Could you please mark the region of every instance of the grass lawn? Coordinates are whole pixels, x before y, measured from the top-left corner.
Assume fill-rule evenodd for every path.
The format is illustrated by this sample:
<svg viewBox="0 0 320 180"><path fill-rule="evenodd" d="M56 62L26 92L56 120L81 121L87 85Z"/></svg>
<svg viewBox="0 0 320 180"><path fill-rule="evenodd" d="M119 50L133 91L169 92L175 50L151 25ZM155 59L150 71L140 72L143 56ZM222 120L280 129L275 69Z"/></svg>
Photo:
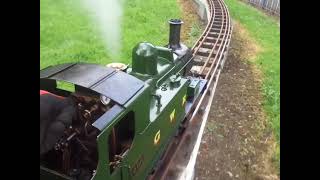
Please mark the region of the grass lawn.
<svg viewBox="0 0 320 180"><path fill-rule="evenodd" d="M225 0L230 12L232 18L236 20L242 24L248 31L258 44L262 47L262 51L258 55L256 60L254 61L258 67L262 70L264 77L262 90L265 96L264 106L269 116L270 124L274 131L279 146L280 142L280 28L277 21L273 18L268 16L251 6L237 0ZM276 155L276 160L279 161L280 151L278 147Z"/></svg>
<svg viewBox="0 0 320 180"><path fill-rule="evenodd" d="M117 59L111 59L108 55L106 51L97 25L93 23L79 0L41 0L40 5L40 69L44 68L51 65L68 62L83 61L92 63L105 64L115 61L127 63L131 63L131 55L132 49L138 42L145 41L151 42L155 45L165 45L168 41L169 31L168 20L171 18L181 18L182 13L177 1L173 0L125 0L123 8L122 29L122 52Z"/></svg>

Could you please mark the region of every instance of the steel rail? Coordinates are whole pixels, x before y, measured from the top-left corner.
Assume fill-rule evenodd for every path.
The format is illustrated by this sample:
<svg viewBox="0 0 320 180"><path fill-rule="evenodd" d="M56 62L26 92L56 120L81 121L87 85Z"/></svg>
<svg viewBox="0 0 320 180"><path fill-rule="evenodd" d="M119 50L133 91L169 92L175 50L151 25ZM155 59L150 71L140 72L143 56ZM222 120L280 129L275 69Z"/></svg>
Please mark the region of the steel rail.
<svg viewBox="0 0 320 180"><path fill-rule="evenodd" d="M209 20L205 30L194 45L192 49L193 53L192 61L195 61L195 57L202 53L198 50L204 46L205 41L211 42L208 40L215 40L214 44L211 49L205 48L211 51L204 62L201 60L202 65L201 70L197 75L200 78L207 80L207 86L202 95L197 101L195 105L187 116L185 122L185 130L177 136L173 138L167 147L165 152L160 160L158 165L153 174L151 174L147 179L177 179L186 169L187 166L194 165L196 157L195 157L200 145L200 141L202 136L204 127L208 116L219 77L225 61L229 46L232 32L232 27L228 9L222 0L207 0L209 7L208 9L210 14ZM219 33L217 38L209 38L210 31L214 31L213 26L217 26L215 21L221 21L220 26ZM207 66L212 59L211 65L208 68ZM209 69L203 77L206 68ZM219 46L215 53L218 43ZM216 17L220 16L220 18Z"/></svg>
<svg viewBox="0 0 320 180"><path fill-rule="evenodd" d="M202 74L211 58L212 55L219 41L222 31L224 27L225 14L223 13L222 12L222 17L221 26L218 37L216 41L211 50L211 51L206 60L200 71L200 74ZM226 27L224 32L222 40L224 39L226 31ZM215 56L215 58L212 63L213 64L214 64L217 56ZM220 2L219 0L218 2L220 6L221 8L222 6ZM208 73L205 78L206 80L208 77ZM218 51L218 53L221 47L220 45Z"/></svg>
<svg viewBox="0 0 320 180"><path fill-rule="evenodd" d="M205 40L209 34L210 30L213 25L214 20L215 16L215 11L213 11L213 15L211 17L210 15L210 20L202 34L192 48L193 52L193 55L195 55L198 51ZM210 14L212 14L212 9L216 8L215 7L213 3L210 3L209 5L210 10Z"/></svg>
<svg viewBox="0 0 320 180"><path fill-rule="evenodd" d="M224 43L221 53L218 53L218 56L216 56L215 57L212 64L211 63L210 69L212 69L214 65L214 63L217 58L219 55L219 61L221 60L222 56L224 53L224 52L226 45L227 42L231 40L227 38L228 39L224 40ZM227 33L227 28L225 28L225 32L223 36L225 37L226 33L228 37L230 33L231 24L230 23L230 18L229 18L228 19L228 25L230 25L226 27L228 27L228 31ZM229 17L229 12L228 11L225 6L223 8L226 14ZM205 77L206 80L208 78L210 73L208 73ZM213 74L215 73L216 69L219 66L216 66L215 71L214 69ZM219 51L222 46L219 46L218 52ZM227 23L226 24L227 26Z"/></svg>

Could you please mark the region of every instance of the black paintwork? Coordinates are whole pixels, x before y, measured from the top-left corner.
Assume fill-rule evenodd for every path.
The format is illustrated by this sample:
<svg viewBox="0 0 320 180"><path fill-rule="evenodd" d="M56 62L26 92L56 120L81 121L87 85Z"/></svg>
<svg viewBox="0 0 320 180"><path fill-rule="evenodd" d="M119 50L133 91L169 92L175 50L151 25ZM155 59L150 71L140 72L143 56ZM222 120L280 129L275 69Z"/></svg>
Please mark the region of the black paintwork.
<svg viewBox="0 0 320 180"><path fill-rule="evenodd" d="M180 36L181 24L184 23L180 20L178 19L171 19L169 22L170 26L169 43L169 48L170 48L174 50L182 48L181 47L180 40Z"/></svg>
<svg viewBox="0 0 320 180"><path fill-rule="evenodd" d="M113 120L114 120L117 115L122 111L125 109L117 105L114 105L111 109L104 114L97 120L92 124L95 127L101 131L105 128L107 124L108 124Z"/></svg>
<svg viewBox="0 0 320 180"><path fill-rule="evenodd" d="M71 63L62 65L51 66L40 71L40 85L48 87L39 87L45 89L55 88L55 81L63 81L67 82L83 87L90 89L103 95L108 97L119 104L124 105L131 98L144 86L144 82L128 74L111 68L98 65L94 64L82 63Z"/></svg>

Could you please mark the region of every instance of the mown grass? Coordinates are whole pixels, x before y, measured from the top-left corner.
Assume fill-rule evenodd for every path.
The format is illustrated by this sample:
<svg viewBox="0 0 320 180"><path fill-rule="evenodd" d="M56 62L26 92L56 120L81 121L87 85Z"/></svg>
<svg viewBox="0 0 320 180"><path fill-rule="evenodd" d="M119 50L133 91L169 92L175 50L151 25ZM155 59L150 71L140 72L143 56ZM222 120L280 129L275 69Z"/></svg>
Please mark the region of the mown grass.
<svg viewBox="0 0 320 180"><path fill-rule="evenodd" d="M89 16L82 6L81 0L41 0L40 5L40 69L51 65L68 62L83 61L92 63L105 64L116 61L127 63L131 63L131 55L132 49L138 42L147 41L157 45L165 45L168 41L169 28L168 21L171 18L181 18L181 11L176 0L124 0L122 24L121 23L122 45L122 50L117 59L111 59L106 51L97 25L92 22Z"/></svg>
<svg viewBox="0 0 320 180"><path fill-rule="evenodd" d="M258 55L255 61L256 65L262 70L264 76L263 83L263 89L262 89L265 99L264 106L269 116L271 126L274 132L279 146L280 143L280 29L277 21L273 18L268 16L260 11L249 5L244 3L237 0L225 0L230 12L232 18L240 22L248 31L251 37L253 37L258 44L262 47L262 51ZM280 163L280 150L278 146L275 155L275 160Z"/></svg>
<svg viewBox="0 0 320 180"><path fill-rule="evenodd" d="M189 33L189 38L186 42L186 45L191 48L195 43L201 35L205 28L204 25L203 26L200 22L196 22L192 24L191 31Z"/></svg>

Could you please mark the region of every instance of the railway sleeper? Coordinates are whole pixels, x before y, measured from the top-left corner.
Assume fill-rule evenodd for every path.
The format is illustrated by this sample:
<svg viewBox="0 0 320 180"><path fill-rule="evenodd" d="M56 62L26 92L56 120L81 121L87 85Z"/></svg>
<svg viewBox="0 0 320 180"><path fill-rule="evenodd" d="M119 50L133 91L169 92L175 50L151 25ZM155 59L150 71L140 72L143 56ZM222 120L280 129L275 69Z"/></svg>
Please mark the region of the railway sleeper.
<svg viewBox="0 0 320 180"><path fill-rule="evenodd" d="M206 60L207 60L207 57L202 56L198 55L196 55L193 60L194 61L194 65L201 66L203 66L204 65ZM210 65L211 65L214 60L214 58L210 58L207 64Z"/></svg>
<svg viewBox="0 0 320 180"><path fill-rule="evenodd" d="M213 32L209 32L207 36L207 37L218 38L219 37L219 33Z"/></svg>
<svg viewBox="0 0 320 180"><path fill-rule="evenodd" d="M210 69L209 67L205 67L203 73L200 73L201 70L203 66L193 66L190 71L196 76L204 78L206 75L210 70Z"/></svg>
<svg viewBox="0 0 320 180"><path fill-rule="evenodd" d="M196 54L193 59L195 62L206 62L206 61L208 58L208 56L203 56L199 54ZM214 59L213 57L217 54L215 54L211 56L210 61Z"/></svg>
<svg viewBox="0 0 320 180"><path fill-rule="evenodd" d="M225 26L222 27L220 26L216 27L218 26L213 27L213 26L210 28L210 32L220 33L221 28L222 28L222 34L224 32L225 28Z"/></svg>
<svg viewBox="0 0 320 180"><path fill-rule="evenodd" d="M226 23L227 22L215 21L213 22L213 26L219 26L224 25L225 27Z"/></svg>
<svg viewBox="0 0 320 180"><path fill-rule="evenodd" d="M214 17L214 19L220 19L218 18L222 19L222 15L214 14L212 14L212 17Z"/></svg>
<svg viewBox="0 0 320 180"><path fill-rule="evenodd" d="M203 42L203 45L202 43L201 47L209 49L212 49L214 45L214 43L207 42ZM216 49L216 48L215 47L215 49Z"/></svg>
<svg viewBox="0 0 320 180"><path fill-rule="evenodd" d="M214 19L214 22L218 21L222 22L220 21L226 22L226 19L225 19L214 17L213 21Z"/></svg>
<svg viewBox="0 0 320 180"><path fill-rule="evenodd" d="M226 25L218 24L220 25L213 25L212 24L211 29L218 28L216 29L221 29L221 28L225 29Z"/></svg>
<svg viewBox="0 0 320 180"><path fill-rule="evenodd" d="M225 23L225 21L219 20L218 21L215 17L213 20L213 24L218 24Z"/></svg>
<svg viewBox="0 0 320 180"><path fill-rule="evenodd" d="M214 32L219 33L221 29L221 28L212 28L211 27L210 32ZM222 33L223 32L225 31L225 28L222 28Z"/></svg>
<svg viewBox="0 0 320 180"><path fill-rule="evenodd" d="M211 42L216 43L214 42L218 41L218 43L222 43L221 42L223 35L222 33L219 38L219 35L215 35L217 36L217 38L208 36L205 38L204 42Z"/></svg>
<svg viewBox="0 0 320 180"><path fill-rule="evenodd" d="M201 43L200 47L208 49L212 49L214 45L217 38L211 39L214 37L207 36L207 37L204 41L202 36L201 40L200 38L200 42L202 40L203 40L202 44ZM221 44L221 40L219 40L219 42L215 45L218 46L216 45ZM199 46L199 43L197 43L197 46Z"/></svg>
<svg viewBox="0 0 320 180"><path fill-rule="evenodd" d="M215 16L222 16L224 14L221 12L215 12Z"/></svg>
<svg viewBox="0 0 320 180"><path fill-rule="evenodd" d="M213 7L214 7L213 11L221 11L222 7L221 6L218 2L213 2Z"/></svg>
<svg viewBox="0 0 320 180"><path fill-rule="evenodd" d="M213 49L214 44L215 44L214 50L218 50L221 45L221 43L217 43L217 44L211 42L204 42L201 46L201 47L209 49Z"/></svg>
<svg viewBox="0 0 320 180"><path fill-rule="evenodd" d="M211 43L216 43L217 41L217 44L221 44L222 40L222 38L221 40L222 36L223 35L220 36L221 38L217 39L218 38L207 37L204 41L204 42Z"/></svg>
<svg viewBox="0 0 320 180"><path fill-rule="evenodd" d="M211 48L205 48L202 46L201 45L197 53L198 54L204 56L208 56L212 50L214 52L211 54L217 54L218 52L217 53L217 48L213 49L213 47Z"/></svg>
<svg viewBox="0 0 320 180"><path fill-rule="evenodd" d="M222 15L215 15L215 18L219 19L223 19L222 18ZM223 18L224 20L225 18L226 17Z"/></svg>

